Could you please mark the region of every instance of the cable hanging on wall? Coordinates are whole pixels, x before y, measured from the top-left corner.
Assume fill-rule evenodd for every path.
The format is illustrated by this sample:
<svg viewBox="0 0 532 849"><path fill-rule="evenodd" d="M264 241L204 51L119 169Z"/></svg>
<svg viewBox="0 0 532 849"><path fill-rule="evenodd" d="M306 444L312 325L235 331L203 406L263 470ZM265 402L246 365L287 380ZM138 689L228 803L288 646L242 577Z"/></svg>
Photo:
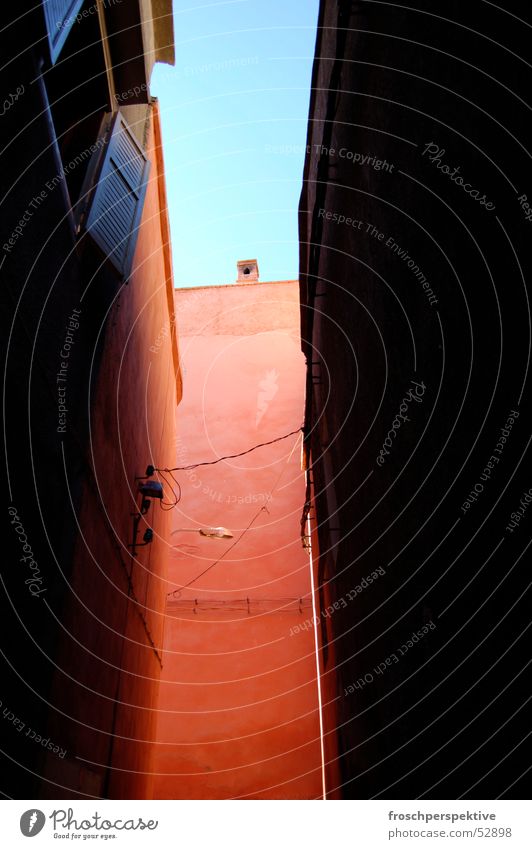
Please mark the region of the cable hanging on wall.
<svg viewBox="0 0 532 849"><path fill-rule="evenodd" d="M213 465L228 459L231 459L243 456L265 446L271 445L286 439L293 435L303 431L303 427L301 427L275 439L266 442L260 443L242 452L221 457L215 460L196 463L182 467L166 468L154 468L154 471L161 473L171 473L177 471L185 471L192 470L201 466Z"/></svg>
<svg viewBox="0 0 532 849"><path fill-rule="evenodd" d="M262 512L270 513L268 509L264 504L254 515L249 524L228 548L212 563L205 569L185 584L168 593L167 596L179 599L183 590L189 587L218 564L229 552L237 546L242 539L249 531ZM299 440L296 440L285 463L269 493L271 497L277 488ZM299 428L291 433L265 444L271 444L287 437L301 432L303 428Z"/></svg>
<svg viewBox="0 0 532 849"><path fill-rule="evenodd" d="M172 493L172 500L168 501L164 500L160 501L160 508L166 511L175 508L181 499L181 486L170 470L162 471L163 470L157 470L159 475ZM171 477L171 482L169 479L165 473L166 472Z"/></svg>
<svg viewBox="0 0 532 849"><path fill-rule="evenodd" d="M241 540L250 529L262 511L270 512L264 504L254 516L249 524L229 547L224 551L220 557L187 583L168 593L167 596L172 596L175 598L180 598L181 591L189 587L205 574L217 565Z"/></svg>

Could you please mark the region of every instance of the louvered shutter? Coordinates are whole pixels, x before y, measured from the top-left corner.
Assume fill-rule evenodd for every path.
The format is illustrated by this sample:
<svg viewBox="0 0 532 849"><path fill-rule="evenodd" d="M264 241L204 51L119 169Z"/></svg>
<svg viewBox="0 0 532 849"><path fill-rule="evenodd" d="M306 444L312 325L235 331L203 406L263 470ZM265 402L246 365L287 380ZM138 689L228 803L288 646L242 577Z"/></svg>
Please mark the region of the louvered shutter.
<svg viewBox="0 0 532 849"><path fill-rule="evenodd" d="M120 112L115 117L111 132L108 138L99 177L92 196L85 227L94 240L122 276L128 276L133 256L141 215L149 168L149 162Z"/></svg>
<svg viewBox="0 0 532 849"><path fill-rule="evenodd" d="M52 65L56 61L71 28L76 21L76 17L80 9L83 4L83 0L43 0L44 13L50 50L50 54Z"/></svg>

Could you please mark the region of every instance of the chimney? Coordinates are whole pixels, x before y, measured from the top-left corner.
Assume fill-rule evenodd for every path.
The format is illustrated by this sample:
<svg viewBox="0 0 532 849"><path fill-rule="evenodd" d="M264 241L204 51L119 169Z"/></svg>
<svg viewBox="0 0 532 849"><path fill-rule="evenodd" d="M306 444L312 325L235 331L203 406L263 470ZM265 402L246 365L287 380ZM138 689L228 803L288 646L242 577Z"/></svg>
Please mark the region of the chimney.
<svg viewBox="0 0 532 849"><path fill-rule="evenodd" d="M259 276L258 264L256 259L250 260L242 260L237 262L237 283L245 283L258 282Z"/></svg>

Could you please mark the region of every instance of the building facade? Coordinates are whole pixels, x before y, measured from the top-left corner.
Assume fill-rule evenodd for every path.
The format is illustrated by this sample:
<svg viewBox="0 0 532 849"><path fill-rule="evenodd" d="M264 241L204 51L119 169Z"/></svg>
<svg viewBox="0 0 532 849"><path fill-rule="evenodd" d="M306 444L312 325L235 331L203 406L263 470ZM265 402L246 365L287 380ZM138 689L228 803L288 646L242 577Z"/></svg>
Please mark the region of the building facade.
<svg viewBox="0 0 532 849"><path fill-rule="evenodd" d="M20 18L11 9L3 35L10 40L4 87L15 95L1 119L6 141L2 154L2 299L5 417L4 437L7 462L8 554L3 578L4 638L2 670L5 687L2 757L4 761L5 793L15 798L147 798L150 794L150 758L161 656L162 630L168 557L170 491L165 487L163 501L143 497L138 487L149 465L169 465L175 457L175 411L181 394L159 110L148 89L153 61L173 61L171 3L110 3L42 3Z"/></svg>
<svg viewBox="0 0 532 849"><path fill-rule="evenodd" d="M173 515L174 556L169 580L156 754L155 798L250 799L307 799L324 797L324 779L309 553L303 546L300 520L306 491L301 464L301 431L304 409L304 362L300 350L298 281L259 282L257 261L242 261L235 285L176 290L176 313L184 375L184 396L178 412L177 475L183 495ZM225 528L233 537L217 539L198 532ZM268 443L241 456L230 458L262 443Z"/></svg>
<svg viewBox="0 0 532 849"><path fill-rule="evenodd" d="M508 10L485 4L414 2L407 7L378 3L338 3L321 0L300 217L300 268L302 340L307 366L305 450L310 482L307 504L315 528L318 587L322 609L338 605L323 631L323 663L331 685L326 731L337 737L341 793L344 798L491 798L522 793L531 759L524 721L531 683L526 677L526 561L530 536L521 520L530 497L527 465L530 425L525 409L529 390L530 314L525 273L530 264L525 178L530 169L521 131L526 110L525 29Z"/></svg>

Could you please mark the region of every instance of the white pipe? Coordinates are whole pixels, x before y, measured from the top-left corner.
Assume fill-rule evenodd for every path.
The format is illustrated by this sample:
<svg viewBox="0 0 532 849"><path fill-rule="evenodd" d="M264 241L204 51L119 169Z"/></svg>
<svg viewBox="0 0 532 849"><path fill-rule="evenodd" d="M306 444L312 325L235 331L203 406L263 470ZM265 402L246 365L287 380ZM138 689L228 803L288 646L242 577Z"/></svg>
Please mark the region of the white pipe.
<svg viewBox="0 0 532 849"><path fill-rule="evenodd" d="M318 622L316 611L316 600L314 584L314 569L312 553L311 520L310 521L310 513L307 517L308 543L311 590L313 618L317 684L318 696L319 723L320 733L321 768L322 778L322 796L323 800L327 800L326 791L325 759L324 740L324 733L321 686L321 677L319 657Z"/></svg>

